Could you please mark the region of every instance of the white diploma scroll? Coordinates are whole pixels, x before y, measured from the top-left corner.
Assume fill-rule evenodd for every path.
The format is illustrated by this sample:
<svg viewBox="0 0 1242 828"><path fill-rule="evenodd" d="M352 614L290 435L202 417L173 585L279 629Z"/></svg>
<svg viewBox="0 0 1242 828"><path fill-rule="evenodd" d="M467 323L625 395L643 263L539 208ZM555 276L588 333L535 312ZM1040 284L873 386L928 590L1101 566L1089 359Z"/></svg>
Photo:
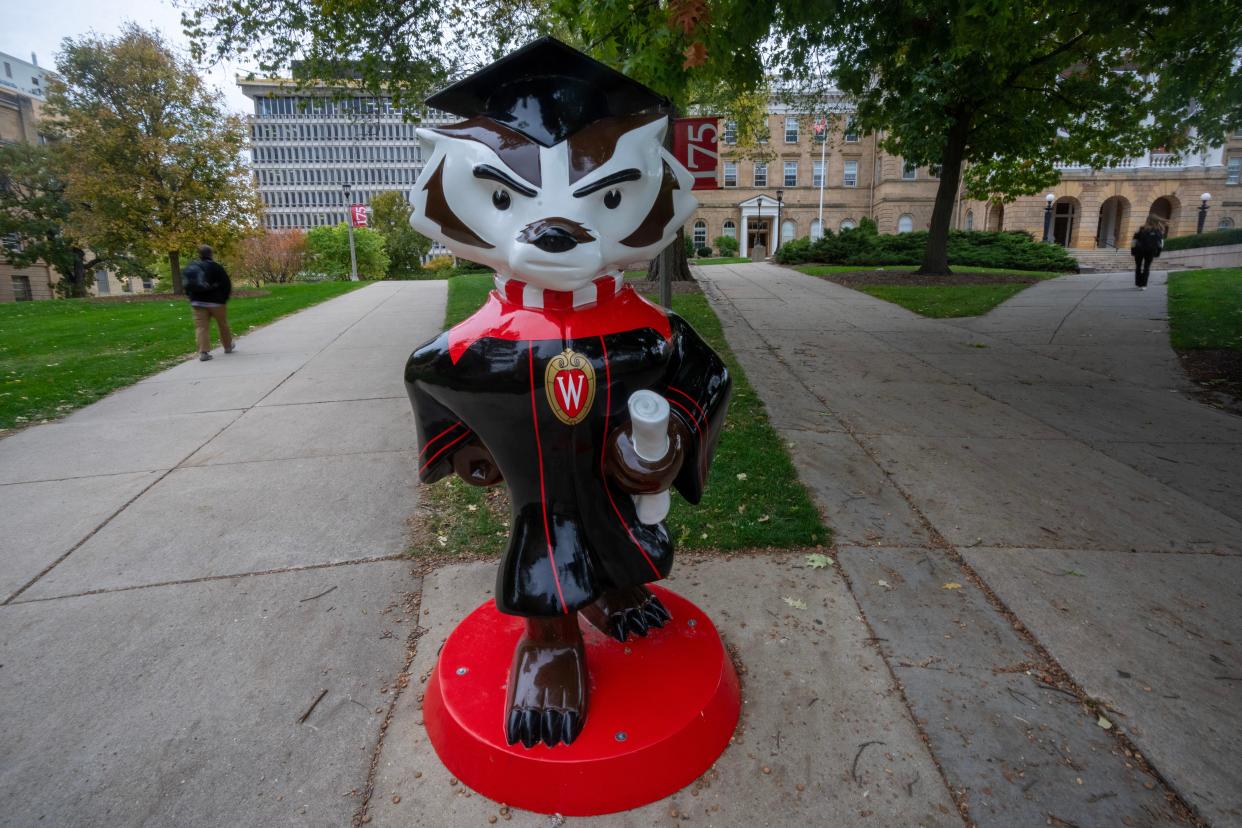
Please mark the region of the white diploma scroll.
<svg viewBox="0 0 1242 828"><path fill-rule="evenodd" d="M641 390L632 394L627 403L631 419L633 442L636 453L643 459L654 462L664 457L669 449L668 424L670 413L669 404L665 398L651 390ZM655 494L633 496L639 521L649 525L657 523L666 517L670 507L670 495L667 489Z"/></svg>

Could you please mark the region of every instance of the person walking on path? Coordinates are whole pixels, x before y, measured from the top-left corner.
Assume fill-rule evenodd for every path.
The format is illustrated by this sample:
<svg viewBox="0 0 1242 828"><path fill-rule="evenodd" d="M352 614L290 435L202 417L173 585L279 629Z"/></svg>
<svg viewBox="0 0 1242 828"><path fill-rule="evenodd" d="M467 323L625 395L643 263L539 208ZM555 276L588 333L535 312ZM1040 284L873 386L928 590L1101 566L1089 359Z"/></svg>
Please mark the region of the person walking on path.
<svg viewBox="0 0 1242 828"><path fill-rule="evenodd" d="M232 289L231 281L225 269L213 259L213 251L209 245L201 245L198 249L198 259L189 263L183 271L183 284L191 305L195 323L197 346L202 361L210 360L210 320L215 319L220 339L226 354L232 353L235 349L227 318L227 305Z"/></svg>
<svg viewBox="0 0 1242 828"><path fill-rule="evenodd" d="M1148 282L1152 262L1154 258L1159 256L1163 246L1164 233L1160 219L1154 216L1149 216L1147 220L1134 235L1131 246L1131 252L1135 260L1135 286L1140 290L1145 290Z"/></svg>

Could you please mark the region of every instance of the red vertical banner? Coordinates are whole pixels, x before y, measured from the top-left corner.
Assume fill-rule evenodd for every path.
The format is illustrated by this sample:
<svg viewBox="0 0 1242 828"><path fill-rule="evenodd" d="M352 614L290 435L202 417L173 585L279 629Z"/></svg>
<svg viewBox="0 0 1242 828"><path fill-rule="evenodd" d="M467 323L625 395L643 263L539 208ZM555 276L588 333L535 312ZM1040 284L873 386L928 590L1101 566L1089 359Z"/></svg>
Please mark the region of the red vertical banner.
<svg viewBox="0 0 1242 828"><path fill-rule="evenodd" d="M693 190L718 189L717 173L718 157L718 119L714 117L674 119L673 152L678 161L689 170L694 177Z"/></svg>
<svg viewBox="0 0 1242 828"><path fill-rule="evenodd" d="M351 220L352 224L355 228L368 226L368 214L366 205L360 204L351 204Z"/></svg>

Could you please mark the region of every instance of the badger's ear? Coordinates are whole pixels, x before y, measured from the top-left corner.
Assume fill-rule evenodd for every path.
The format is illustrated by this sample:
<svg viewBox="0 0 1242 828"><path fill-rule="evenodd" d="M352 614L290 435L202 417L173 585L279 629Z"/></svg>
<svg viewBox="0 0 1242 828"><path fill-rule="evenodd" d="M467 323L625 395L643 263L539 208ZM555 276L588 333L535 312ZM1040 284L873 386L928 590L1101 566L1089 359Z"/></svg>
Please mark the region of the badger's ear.
<svg viewBox="0 0 1242 828"><path fill-rule="evenodd" d="M419 127L415 129L416 138L422 150L423 162L428 161L434 151L436 144L444 137L432 129L424 128Z"/></svg>
<svg viewBox="0 0 1242 828"><path fill-rule="evenodd" d="M647 123L632 130L630 134L635 135L645 141L653 141L658 145L663 146L664 141L669 125L669 117L662 115L655 117Z"/></svg>

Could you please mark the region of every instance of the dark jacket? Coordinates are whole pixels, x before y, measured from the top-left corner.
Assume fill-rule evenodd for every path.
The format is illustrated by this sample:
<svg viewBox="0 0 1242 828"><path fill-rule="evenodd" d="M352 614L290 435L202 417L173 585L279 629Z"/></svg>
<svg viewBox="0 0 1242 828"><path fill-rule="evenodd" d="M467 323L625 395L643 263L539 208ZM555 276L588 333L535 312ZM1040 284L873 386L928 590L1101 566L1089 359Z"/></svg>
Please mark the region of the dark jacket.
<svg viewBox="0 0 1242 828"><path fill-rule="evenodd" d="M459 350L453 347L454 336L468 332L500 304L494 293L488 306L466 323L414 351L405 371L406 382L415 411L420 445L420 479L430 483L452 473L453 454L477 440L489 449L504 477L513 505L513 526L495 592L498 609L513 615L552 616L576 610L596 600L604 589L637 585L665 577L672 563L673 543L665 524L645 525L637 520L634 502L603 470L605 439L628 421L627 400L636 389L652 389L664 395L690 435L684 462L674 485L689 503L700 501L730 396L731 382L723 362L679 316L651 308L637 327L586 337L565 327L555 339L531 330L531 338L496 338L481 331ZM579 423L567 424L552 410L548 364L570 350L585 359L594 378ZM602 311L619 316L643 301L627 289ZM496 330L514 330L517 315L502 309L495 310Z"/></svg>
<svg viewBox="0 0 1242 828"><path fill-rule="evenodd" d="M1161 253L1163 236L1160 231L1142 227L1134 234L1131 249L1133 255L1158 257Z"/></svg>
<svg viewBox="0 0 1242 828"><path fill-rule="evenodd" d="M192 301L207 302L218 304L226 304L231 294L232 285L229 276L223 267L213 260L194 260L183 269L182 276L184 289L188 298Z"/></svg>

